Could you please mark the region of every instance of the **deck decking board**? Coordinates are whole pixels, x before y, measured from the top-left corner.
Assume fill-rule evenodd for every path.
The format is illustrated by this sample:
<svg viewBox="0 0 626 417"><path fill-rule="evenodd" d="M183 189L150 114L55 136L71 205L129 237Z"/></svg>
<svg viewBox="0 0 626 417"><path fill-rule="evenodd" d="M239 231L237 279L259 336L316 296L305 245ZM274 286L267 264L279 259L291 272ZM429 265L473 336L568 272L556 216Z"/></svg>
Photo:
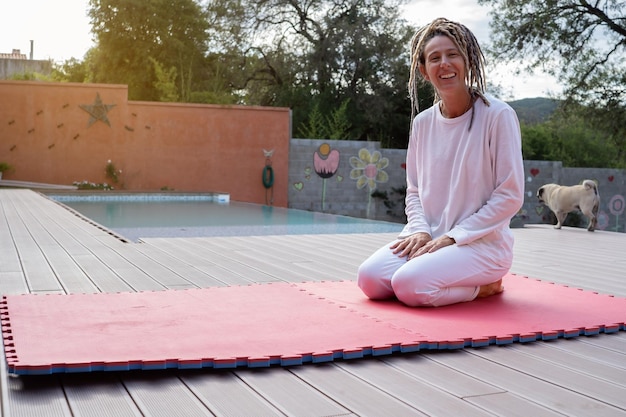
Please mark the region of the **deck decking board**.
<svg viewBox="0 0 626 417"><path fill-rule="evenodd" d="M485 355L484 357L474 350L442 352L428 356L429 358L478 379L495 385L504 391L513 393L518 396L538 404L552 411L559 412L569 416L587 416L591 417L602 416L614 416L619 412L619 408L591 396L572 390L570 385L566 383L560 385L549 382L534 375L529 367L522 366L518 368L509 363L509 358L505 356L503 361L501 355ZM497 352L507 347L492 347L488 349Z"/></svg>
<svg viewBox="0 0 626 417"><path fill-rule="evenodd" d="M89 278L85 272L65 250L59 246L49 246L40 248L48 260L53 271L57 279L66 293L78 293L97 292L97 288Z"/></svg>
<svg viewBox="0 0 626 417"><path fill-rule="evenodd" d="M385 372L381 372L381 366L375 361L359 361L348 364L340 363L336 365L348 373L381 390L427 415L446 416L454 417L461 416L467 417L484 415L484 411L460 397L434 386L428 381L416 378L395 368L386 369Z"/></svg>
<svg viewBox="0 0 626 417"><path fill-rule="evenodd" d="M456 396L460 398L475 397L504 393L505 390L437 362L430 359L428 355L413 354L411 355L399 355L394 357L390 360L386 359L378 359L383 363L409 375L414 378L419 379L432 386Z"/></svg>
<svg viewBox="0 0 626 417"><path fill-rule="evenodd" d="M65 396L64 389L57 377L49 378L45 377L36 379L6 377L6 367L3 371L4 377L2 383L7 385L6 392L6 397L2 398L3 412L6 416L17 417L43 416L48 417L63 417L72 416L70 408Z"/></svg>
<svg viewBox="0 0 626 417"><path fill-rule="evenodd" d="M181 258L175 253L167 247L159 246L153 246L147 243L136 244L136 249L153 262L160 264L182 277L190 284L199 288L215 286L225 286L229 284L217 278L218 273L212 271L220 267L214 263L201 258L190 255L186 255ZM230 272L222 268L222 273L230 274Z"/></svg>
<svg viewBox="0 0 626 417"><path fill-rule="evenodd" d="M312 385L294 375L292 369L275 369L271 375L261 370L248 369L236 372L238 376L257 393L276 407L282 413L289 416L316 417L327 416L338 416L351 415L351 411L332 398L325 395Z"/></svg>
<svg viewBox="0 0 626 417"><path fill-rule="evenodd" d="M215 372L208 379L204 373L197 373L180 376L182 380L199 399L208 405L209 409L217 416L250 416L269 417L284 416L285 414L281 412L269 402L256 392L248 385L243 382L238 376L231 372Z"/></svg>
<svg viewBox="0 0 626 417"><path fill-rule="evenodd" d="M626 331L613 334L456 351L428 352L287 368L183 371L156 371L55 376L28 378L7 376L5 361L0 357L0 382L3 416L156 416L233 415L258 408L258 415L363 416L418 414L445 415L437 407L461 408L480 415L525 415L612 416L626 414L625 382L626 356ZM327 279L354 279L357 267L368 254L395 238L396 233L346 235L272 236L201 238L150 238L144 243L124 243L104 228L97 227L37 193L27 190L0 190L0 290L5 294L32 292L109 292L234 285L267 280L298 281ZM512 272L561 284L626 297L626 283L624 279L626 234L599 231L591 234L583 229L554 230L548 225L531 225L514 231L516 242ZM408 386L393 387L396 380Z"/></svg>
<svg viewBox="0 0 626 417"><path fill-rule="evenodd" d="M214 415L202 401L176 376L169 377L155 378L148 375L133 375L132 377L124 378L123 382L126 389L141 412L143 416L158 417L205 417Z"/></svg>
<svg viewBox="0 0 626 417"><path fill-rule="evenodd" d="M134 288L126 282L121 279L119 275L112 270L98 258L93 256L83 254L75 256L76 261L89 277L90 281L96 286L99 292L114 292L137 291L142 290Z"/></svg>
<svg viewBox="0 0 626 417"><path fill-rule="evenodd" d="M601 373L603 367L597 366L597 371L592 374L587 373L584 369L574 369L575 364L567 362L561 358L541 358L528 353L534 346L526 347L522 350L515 346L508 346L488 352L477 350L474 354L488 360L495 360L511 368L528 373L540 379L559 386L567 386L569 390L582 394L583 393L608 404L615 404L626 410L626 386L617 382L626 380L626 371L614 369L614 377L610 377L608 372ZM585 365L583 360L580 360L581 368Z"/></svg>
<svg viewBox="0 0 626 417"><path fill-rule="evenodd" d="M540 360L546 361L607 381L616 385L622 385L626 391L626 354L614 352L602 348L584 349L585 344L577 344L576 354L565 347L569 339L565 339L558 343L552 343L552 341L546 341L546 343L532 343L527 346L511 346L521 354L531 356ZM603 335L601 336L589 336L592 337L610 337L610 335Z"/></svg>
<svg viewBox="0 0 626 417"><path fill-rule="evenodd" d="M0 295L14 295L28 293L29 291L24 274L21 271L17 272L8 271L6 272L0 272Z"/></svg>
<svg viewBox="0 0 626 417"><path fill-rule="evenodd" d="M118 256L124 257L133 267L142 271L152 279L155 283L154 290L160 290L168 288L198 288L190 280L186 278L185 274L180 273L160 262L155 262L155 258L148 256L144 251L127 251L126 248L120 248L115 250Z"/></svg>
<svg viewBox="0 0 626 417"><path fill-rule="evenodd" d="M589 337L564 339L558 343L545 343L546 349L542 349L538 354L542 356L544 352L547 352L547 357L554 355L560 355L571 356L572 362L577 362L577 358L583 358L599 364L607 365L612 369L617 368L622 370L626 370L626 357L624 352L626 352L626 345L623 345L622 349L613 349L606 346L599 346L593 343L585 343L585 341L602 338L607 339L612 338L617 341L622 340L623 344L626 340L621 339L615 334L601 334L603 335L587 336ZM594 366L591 365L590 373L596 375ZM622 378L621 383L626 385L626 378Z"/></svg>
<svg viewBox="0 0 626 417"><path fill-rule="evenodd" d="M555 411L549 410L533 402L508 392L501 393L468 398L465 400L496 416L517 417L526 417L530 416L535 417L562 417L567 415Z"/></svg>
<svg viewBox="0 0 626 417"><path fill-rule="evenodd" d="M157 241L150 239L146 239L144 244L149 244L161 248L172 256L182 259L187 259L189 263L199 270L228 285L247 285L255 281L254 277L258 277L259 281L266 282L276 281L272 276L247 265L232 257L232 249L227 251L221 256L209 248L198 248L187 239L174 240L170 239L166 241L162 240Z"/></svg>
<svg viewBox="0 0 626 417"><path fill-rule="evenodd" d="M89 389L85 389L86 384L84 375L68 374L61 376L61 381L67 400L72 412L74 416L89 417L98 417L102 416L104 410L109 415L117 417L142 417L141 413L123 385L115 375L100 374L97 377L91 376L88 381Z"/></svg>
<svg viewBox="0 0 626 417"><path fill-rule="evenodd" d="M592 337L581 339L579 340L581 344L587 344L603 349L609 350L623 355L626 351L626 337L621 333L614 334L606 335L608 337ZM586 348L579 349L576 347L572 347L572 350L583 355ZM623 361L622 364L623 366L626 361Z"/></svg>
<svg viewBox="0 0 626 417"><path fill-rule="evenodd" d="M377 386L362 380L347 372L340 366L332 364L310 365L295 368L291 371L301 379L317 389L328 397L333 399L357 415L370 416L424 416L428 415ZM416 397L420 394L416 393Z"/></svg>

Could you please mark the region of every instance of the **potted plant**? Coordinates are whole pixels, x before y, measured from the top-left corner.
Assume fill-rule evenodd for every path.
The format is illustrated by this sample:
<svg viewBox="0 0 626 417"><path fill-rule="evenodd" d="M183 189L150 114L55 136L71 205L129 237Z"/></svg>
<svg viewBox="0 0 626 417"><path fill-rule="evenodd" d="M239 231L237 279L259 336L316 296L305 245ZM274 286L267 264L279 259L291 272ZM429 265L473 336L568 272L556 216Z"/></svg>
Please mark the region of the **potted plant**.
<svg viewBox="0 0 626 417"><path fill-rule="evenodd" d="M2 174L4 171L8 171L8 170L12 169L12 166L9 164L5 162L0 162L0 179L2 179Z"/></svg>

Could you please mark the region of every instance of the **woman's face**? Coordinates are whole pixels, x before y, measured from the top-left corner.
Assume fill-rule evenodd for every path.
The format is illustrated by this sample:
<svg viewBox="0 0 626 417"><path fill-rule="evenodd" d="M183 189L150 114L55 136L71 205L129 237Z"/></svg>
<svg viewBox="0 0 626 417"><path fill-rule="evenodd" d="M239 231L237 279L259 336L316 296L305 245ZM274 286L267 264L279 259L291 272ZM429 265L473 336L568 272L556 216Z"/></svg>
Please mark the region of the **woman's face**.
<svg viewBox="0 0 626 417"><path fill-rule="evenodd" d="M461 89L466 90L465 77L465 64L463 56L454 43L448 36L442 35L436 35L425 44L424 51L424 64L419 65L420 71L424 78L431 83L441 96L447 92L453 92Z"/></svg>

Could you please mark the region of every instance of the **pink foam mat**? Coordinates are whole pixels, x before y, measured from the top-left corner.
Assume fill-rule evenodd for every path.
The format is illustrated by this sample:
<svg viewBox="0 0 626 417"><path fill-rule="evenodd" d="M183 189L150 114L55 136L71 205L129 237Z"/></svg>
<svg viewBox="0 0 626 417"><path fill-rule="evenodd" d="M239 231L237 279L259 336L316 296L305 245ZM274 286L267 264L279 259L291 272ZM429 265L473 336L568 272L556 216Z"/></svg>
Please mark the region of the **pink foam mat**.
<svg viewBox="0 0 626 417"><path fill-rule="evenodd" d="M472 302L437 308L409 308L394 300L377 302L366 299L353 281L261 284L244 286L150 292L53 295L5 295L0 305L5 352L9 372L21 375L78 372L176 368L180 369L284 366L433 349L452 349L615 332L626 329L626 298L608 296L510 274L504 279L505 293Z"/></svg>

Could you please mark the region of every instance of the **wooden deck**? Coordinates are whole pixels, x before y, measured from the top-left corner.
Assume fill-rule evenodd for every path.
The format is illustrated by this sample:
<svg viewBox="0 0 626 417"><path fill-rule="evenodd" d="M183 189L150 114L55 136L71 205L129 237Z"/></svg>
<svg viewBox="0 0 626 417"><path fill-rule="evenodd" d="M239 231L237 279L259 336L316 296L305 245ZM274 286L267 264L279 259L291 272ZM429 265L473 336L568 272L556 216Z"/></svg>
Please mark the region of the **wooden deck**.
<svg viewBox="0 0 626 417"><path fill-rule="evenodd" d="M116 373L69 374L34 377L7 376L5 360L0 359L2 416L164 416L421 416L626 416L626 331L612 334L485 348L397 355L286 368L182 371L175 370ZM390 234L317 235L174 239L147 239L142 243L126 243L31 190L0 189L0 294L139 291L247 284L253 282L353 279L358 264L374 250L394 237ZM516 255L512 272L618 296L626 296L626 234L568 228L558 231L546 225L516 229Z"/></svg>

